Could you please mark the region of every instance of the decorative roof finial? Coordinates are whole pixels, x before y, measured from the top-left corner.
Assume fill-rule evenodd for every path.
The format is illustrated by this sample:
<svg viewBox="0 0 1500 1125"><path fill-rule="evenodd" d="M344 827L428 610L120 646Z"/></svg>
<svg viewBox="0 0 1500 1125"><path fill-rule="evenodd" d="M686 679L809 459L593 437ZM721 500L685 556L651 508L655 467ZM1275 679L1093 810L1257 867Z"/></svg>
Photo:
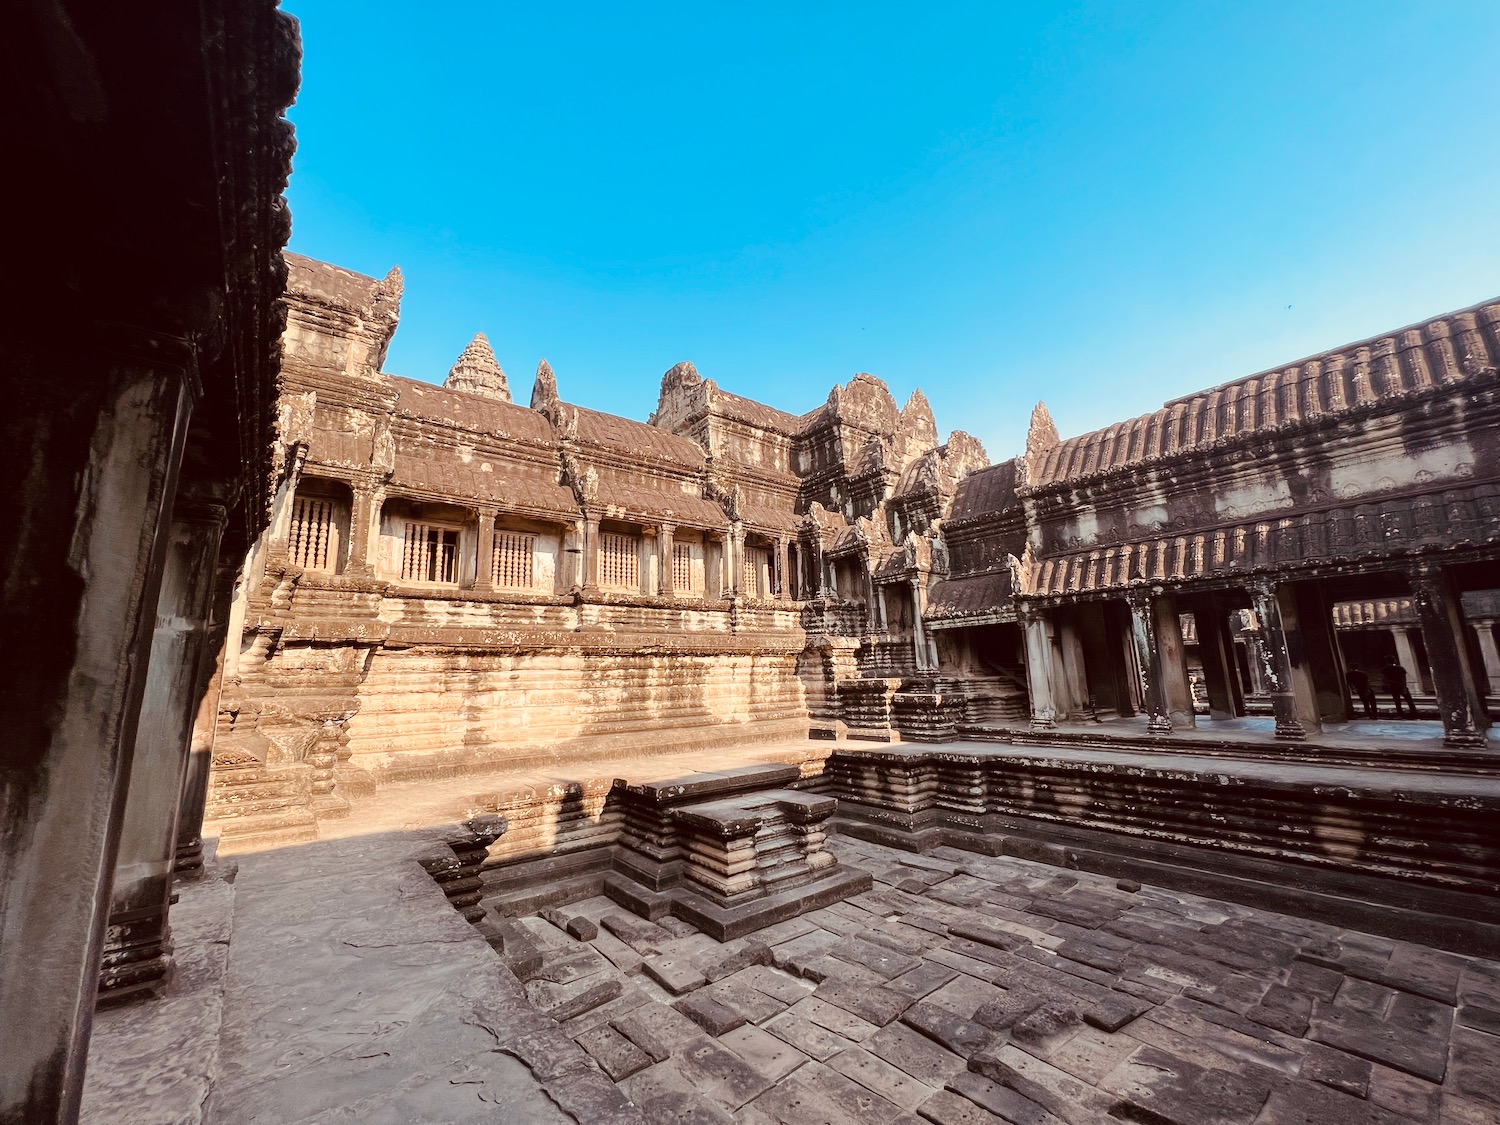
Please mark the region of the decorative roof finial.
<svg viewBox="0 0 1500 1125"><path fill-rule="evenodd" d="M495 356L486 336L481 332L476 335L457 360L449 372L445 385L449 389L477 394L508 403L513 401L507 379Z"/></svg>

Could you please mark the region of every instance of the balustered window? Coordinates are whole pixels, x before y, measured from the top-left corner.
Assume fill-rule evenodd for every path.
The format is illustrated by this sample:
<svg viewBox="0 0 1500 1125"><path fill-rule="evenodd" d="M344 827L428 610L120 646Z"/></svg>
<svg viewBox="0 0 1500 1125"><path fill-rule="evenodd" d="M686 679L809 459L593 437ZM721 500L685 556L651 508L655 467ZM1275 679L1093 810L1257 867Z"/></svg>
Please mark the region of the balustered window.
<svg viewBox="0 0 1500 1125"><path fill-rule="evenodd" d="M288 537L288 558L292 564L309 570L332 571L337 567L338 513L333 499L304 496L298 496L294 500Z"/></svg>
<svg viewBox="0 0 1500 1125"><path fill-rule="evenodd" d="M602 532L600 543L600 584L605 587L640 591L640 536L628 533Z"/></svg>
<svg viewBox="0 0 1500 1125"><path fill-rule="evenodd" d="M701 594L703 590L703 567L695 564L701 557L701 549L692 543L674 543L672 563L673 569L673 590L680 594Z"/></svg>
<svg viewBox="0 0 1500 1125"><path fill-rule="evenodd" d="M744 549L742 564L742 577L741 590L747 597L762 597L769 589L770 550L766 547L752 546L747 545Z"/></svg>
<svg viewBox="0 0 1500 1125"><path fill-rule="evenodd" d="M407 521L404 527L400 576L403 580L457 585L458 580L458 558L459 530L421 522Z"/></svg>
<svg viewBox="0 0 1500 1125"><path fill-rule="evenodd" d="M491 570L491 584L497 588L532 589L535 585L536 536L532 533L497 530L494 537Z"/></svg>

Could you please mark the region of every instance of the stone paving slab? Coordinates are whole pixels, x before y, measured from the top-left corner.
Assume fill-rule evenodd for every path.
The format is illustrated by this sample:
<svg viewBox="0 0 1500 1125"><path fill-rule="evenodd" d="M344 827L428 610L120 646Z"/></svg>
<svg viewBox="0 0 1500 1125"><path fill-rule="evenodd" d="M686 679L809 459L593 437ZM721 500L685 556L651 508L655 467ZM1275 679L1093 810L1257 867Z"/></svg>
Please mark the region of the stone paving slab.
<svg viewBox="0 0 1500 1125"><path fill-rule="evenodd" d="M876 889L723 945L684 930L604 922L590 942L551 932L602 954L596 959L559 947L546 951L575 988L619 979L641 994L629 1010L575 1033L611 1072L634 1067L620 1088L655 1120L714 1120L694 1097L743 1125L814 1125L825 1123L1091 1125L1112 1119L1187 1125L1416 1125L1500 1121L1500 965L1241 906L1002 857L975 856L945 848L923 857L837 836L828 843L842 863L877 873ZM616 910L600 899L561 908L560 918L601 921ZM658 960L641 965L619 956L622 931ZM684 988L676 997L657 981Z"/></svg>

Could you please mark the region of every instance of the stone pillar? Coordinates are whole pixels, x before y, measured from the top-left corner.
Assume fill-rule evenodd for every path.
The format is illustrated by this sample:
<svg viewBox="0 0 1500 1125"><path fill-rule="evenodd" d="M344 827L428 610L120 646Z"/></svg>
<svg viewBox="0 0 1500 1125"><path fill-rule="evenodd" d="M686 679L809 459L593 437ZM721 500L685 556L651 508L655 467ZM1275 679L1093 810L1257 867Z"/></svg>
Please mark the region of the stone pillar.
<svg viewBox="0 0 1500 1125"><path fill-rule="evenodd" d="M1457 747L1485 745L1489 722L1484 706L1483 693L1472 666L1464 635L1465 625L1460 597L1446 568L1424 562L1411 570L1413 602L1432 672L1435 692L1444 729L1444 744Z"/></svg>
<svg viewBox="0 0 1500 1125"><path fill-rule="evenodd" d="M1200 656L1204 668L1211 720L1225 720L1244 714L1243 698L1233 645L1223 604L1214 597L1198 603L1194 612L1198 632Z"/></svg>
<svg viewBox="0 0 1500 1125"><path fill-rule="evenodd" d="M490 591L493 587L493 565L494 541L498 508L483 505L478 510L476 562L474 589L480 592Z"/></svg>
<svg viewBox="0 0 1500 1125"><path fill-rule="evenodd" d="M743 565L745 542L745 532L742 524L733 522L726 543L726 563L728 572L726 576L726 587L733 595L744 595L743 584ZM750 596L755 592L751 591Z"/></svg>
<svg viewBox="0 0 1500 1125"><path fill-rule="evenodd" d="M376 546L379 530L379 516L385 497L385 488L372 483L362 482L354 484L350 526L350 540L347 573L357 576L372 576L376 574Z"/></svg>
<svg viewBox="0 0 1500 1125"><path fill-rule="evenodd" d="M0 569L12 584L5 605L6 637L26 651L12 654L3 686L8 718L0 781L5 796L4 829L0 833L0 1013L0 1119L21 1122L75 1121L77 1117L124 802L134 752L167 540L166 531L193 400L187 360L126 359L73 348L65 355L5 353L9 371L25 373L26 393L10 401L0 448L12 511L25 521L0 543ZM171 340L155 350L170 356Z"/></svg>
<svg viewBox="0 0 1500 1125"><path fill-rule="evenodd" d="M583 577L581 585L584 590L595 590L599 587L601 558L600 547L600 520L598 516L586 513L584 522L583 563Z"/></svg>
<svg viewBox="0 0 1500 1125"><path fill-rule="evenodd" d="M211 626L208 649L217 653L210 679L199 701L190 736L188 763L180 794L174 873L180 877L195 877L203 871L202 829L211 770L213 745L216 734L220 699L222 693L227 645L227 620L215 627Z"/></svg>
<svg viewBox="0 0 1500 1125"><path fill-rule="evenodd" d="M788 542L785 536L777 538L773 559L774 575L772 594L778 599L784 600L790 598L790 592L787 579L788 573Z"/></svg>
<svg viewBox="0 0 1500 1125"><path fill-rule="evenodd" d="M1259 622L1260 632L1256 655L1260 661L1259 672L1272 702L1275 719L1275 737L1284 740L1304 740L1307 733L1300 716L1293 680L1292 660L1288 650L1288 639L1283 625L1282 606L1274 581L1267 579L1256 582L1250 589L1254 609Z"/></svg>
<svg viewBox="0 0 1500 1125"><path fill-rule="evenodd" d="M1397 625L1389 630L1396 649L1398 663L1408 672L1409 684L1420 692L1424 687L1421 667L1415 648L1405 627ZM1377 682L1377 693L1381 690Z"/></svg>
<svg viewBox="0 0 1500 1125"><path fill-rule="evenodd" d="M1153 598L1152 612L1158 644L1158 667L1161 679L1161 694L1167 715L1174 728L1195 728L1196 720L1190 683L1187 672L1185 648L1176 598L1166 594Z"/></svg>
<svg viewBox="0 0 1500 1125"><path fill-rule="evenodd" d="M925 605L925 582L921 576L911 578L910 582L913 611L913 641L916 666L919 671L934 670L935 661L928 649L928 641L922 616Z"/></svg>
<svg viewBox="0 0 1500 1125"><path fill-rule="evenodd" d="M641 593L651 595L658 593L661 584L660 547L658 540L658 530L656 525L646 524L641 527L641 541L639 565Z"/></svg>
<svg viewBox="0 0 1500 1125"><path fill-rule="evenodd" d="M1497 646L1492 622L1485 621L1477 624L1476 632L1483 668L1481 682L1487 695L1500 695L1500 650Z"/></svg>
<svg viewBox="0 0 1500 1125"><path fill-rule="evenodd" d="M1318 708L1318 718L1323 722L1346 722L1350 717L1343 662L1334 635L1332 608L1317 582L1302 582L1295 585L1298 618L1303 659Z"/></svg>
<svg viewBox="0 0 1500 1125"><path fill-rule="evenodd" d="M112 899L99 979L101 1000L160 990L171 966L168 912L176 850L178 809L201 686L219 543L228 515L223 503L179 501L174 508L151 642L151 650L115 870Z"/></svg>
<svg viewBox="0 0 1500 1125"><path fill-rule="evenodd" d="M583 521L579 520L564 525L561 554L557 582L559 591L564 593L577 589L581 589L583 584L585 526Z"/></svg>
<svg viewBox="0 0 1500 1125"><path fill-rule="evenodd" d="M285 551L289 534L295 495L307 459L308 447L303 443L298 443L289 448L285 471L272 499L269 521L265 534L268 545L279 552Z"/></svg>
<svg viewBox="0 0 1500 1125"><path fill-rule="evenodd" d="M1061 663L1061 689L1058 693L1057 706L1070 718L1094 719L1094 711L1090 704L1091 695L1082 641L1076 622L1069 617L1061 616L1057 623L1059 652Z"/></svg>
<svg viewBox="0 0 1500 1125"><path fill-rule="evenodd" d="M675 585L675 523L662 523L659 539L660 558L659 567L659 593L666 597L674 597L676 592Z"/></svg>
<svg viewBox="0 0 1500 1125"><path fill-rule="evenodd" d="M1146 588L1134 588L1127 593L1127 601L1131 614L1132 635L1139 690L1142 706L1148 716L1148 730L1154 733L1171 733L1173 729L1162 690L1157 628L1153 615L1151 593Z"/></svg>
<svg viewBox="0 0 1500 1125"><path fill-rule="evenodd" d="M1023 604L1016 610L1023 631L1031 718L1030 728L1034 731L1049 731L1055 729L1058 716L1053 683L1054 667L1050 630L1045 611Z"/></svg>

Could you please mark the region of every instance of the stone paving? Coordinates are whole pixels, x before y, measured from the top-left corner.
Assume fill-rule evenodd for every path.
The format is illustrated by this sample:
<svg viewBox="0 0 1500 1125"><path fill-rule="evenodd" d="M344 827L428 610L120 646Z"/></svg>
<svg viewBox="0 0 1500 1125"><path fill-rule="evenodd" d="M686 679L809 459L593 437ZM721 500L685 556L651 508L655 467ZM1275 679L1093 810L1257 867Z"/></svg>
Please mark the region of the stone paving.
<svg viewBox="0 0 1500 1125"><path fill-rule="evenodd" d="M675 919L647 923L601 897L520 921L504 954L526 980L526 995L570 1036L653 1122L740 1122L746 1125L929 1122L939 1125L1086 1125L1111 1119L1170 1125L1492 1124L1500 1120L1500 965L1291 917L1020 861L942 849L922 857L842 837L829 841L841 860L873 872L876 886L865 894L722 945Z"/></svg>

